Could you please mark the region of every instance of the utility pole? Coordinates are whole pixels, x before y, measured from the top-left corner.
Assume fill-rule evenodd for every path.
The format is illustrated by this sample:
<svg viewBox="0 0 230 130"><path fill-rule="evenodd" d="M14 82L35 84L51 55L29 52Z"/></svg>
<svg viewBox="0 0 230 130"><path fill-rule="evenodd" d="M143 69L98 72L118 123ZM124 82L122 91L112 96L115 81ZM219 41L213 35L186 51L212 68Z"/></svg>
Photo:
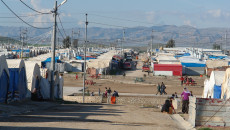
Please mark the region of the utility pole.
<svg viewBox="0 0 230 130"><path fill-rule="evenodd" d="M21 27L20 29L20 33L22 34L20 34L22 41L21 54L21 59L23 59L23 54L24 40L25 39L24 35L27 35L27 29L22 31L21 32Z"/></svg>
<svg viewBox="0 0 230 130"><path fill-rule="evenodd" d="M123 45L125 41L125 29L123 29L123 38L122 42L123 40L122 45L122 55L124 55Z"/></svg>
<svg viewBox="0 0 230 130"><path fill-rule="evenodd" d="M85 101L85 87L86 73L86 51L87 37L87 24L88 26L87 15L88 15L86 12L85 17L86 15L85 29L85 38L84 51L84 71L83 84L83 104Z"/></svg>
<svg viewBox="0 0 230 130"><path fill-rule="evenodd" d="M225 47L224 54L228 53L227 52L227 31L226 29L225 38Z"/></svg>
<svg viewBox="0 0 230 130"><path fill-rule="evenodd" d="M52 11L54 15L54 19L53 34L52 40L51 51L51 64L50 68L51 74L51 85L50 83L51 87L51 100L54 100L54 79L55 63L55 54L56 38L56 30L57 22L56 24L57 9L57 1L55 1L55 6L53 11Z"/></svg>
<svg viewBox="0 0 230 130"><path fill-rule="evenodd" d="M152 29L152 33L151 40L152 38L151 43L151 55L149 56L152 56L153 50L153 38L154 38L153 34L153 30Z"/></svg>

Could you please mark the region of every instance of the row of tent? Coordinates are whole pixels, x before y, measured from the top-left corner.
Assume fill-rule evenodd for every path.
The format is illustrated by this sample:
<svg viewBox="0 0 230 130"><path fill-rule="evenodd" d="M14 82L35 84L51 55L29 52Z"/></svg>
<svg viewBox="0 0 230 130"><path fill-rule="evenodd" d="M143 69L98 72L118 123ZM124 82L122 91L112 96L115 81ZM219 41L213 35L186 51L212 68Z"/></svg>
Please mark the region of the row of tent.
<svg viewBox="0 0 230 130"><path fill-rule="evenodd" d="M202 97L204 98L208 98L225 99L229 99L230 97L230 68L229 68L225 71L212 71L212 72L209 79L206 79L204 82L204 88Z"/></svg>
<svg viewBox="0 0 230 130"><path fill-rule="evenodd" d="M6 103L11 101L12 100L22 100L26 98L27 92L27 82L25 65L23 59L17 66L17 68L8 68L8 66L4 55L2 56L0 56L0 103Z"/></svg>
<svg viewBox="0 0 230 130"><path fill-rule="evenodd" d="M35 87L41 94L43 99L50 99L50 86L48 78L47 79L42 77L38 63L31 61L26 61L17 59L7 59L6 61L6 57L3 55L1 56L0 57L0 103L8 103L14 101L25 100L26 98L30 98L31 94L31 92ZM56 79L60 78L59 77L58 74L57 72ZM55 94L55 97L60 97L60 95ZM60 90L55 89L56 93Z"/></svg>

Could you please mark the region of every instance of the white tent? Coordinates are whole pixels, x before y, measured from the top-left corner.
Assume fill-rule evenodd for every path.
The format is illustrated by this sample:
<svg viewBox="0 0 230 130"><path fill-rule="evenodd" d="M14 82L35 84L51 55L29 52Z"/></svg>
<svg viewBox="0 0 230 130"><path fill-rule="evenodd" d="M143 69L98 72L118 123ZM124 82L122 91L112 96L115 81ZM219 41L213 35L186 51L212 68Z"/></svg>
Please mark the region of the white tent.
<svg viewBox="0 0 230 130"><path fill-rule="evenodd" d="M31 92L32 88L32 86L35 86L35 83L33 83L34 79L36 75L40 77L41 76L40 72L40 68L38 64L36 63L38 62L31 61L27 61L25 62L26 66L26 72L27 78L28 88Z"/></svg>
<svg viewBox="0 0 230 130"><path fill-rule="evenodd" d="M225 73L225 74L222 86L221 87L222 92L221 93L221 99L229 99L230 97L230 68L228 68Z"/></svg>
<svg viewBox="0 0 230 130"><path fill-rule="evenodd" d="M204 82L203 98L207 98L211 96L212 99L214 96L214 88L215 84L217 86L221 86L221 85L223 82L224 77L225 73L225 71L212 71L212 72L209 79L206 79Z"/></svg>

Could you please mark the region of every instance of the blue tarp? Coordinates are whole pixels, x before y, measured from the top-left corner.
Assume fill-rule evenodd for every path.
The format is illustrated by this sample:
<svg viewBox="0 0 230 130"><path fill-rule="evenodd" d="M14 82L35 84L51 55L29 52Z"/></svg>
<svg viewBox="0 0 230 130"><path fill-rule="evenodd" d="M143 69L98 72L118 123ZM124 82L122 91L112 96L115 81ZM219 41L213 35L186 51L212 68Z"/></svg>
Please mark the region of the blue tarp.
<svg viewBox="0 0 230 130"><path fill-rule="evenodd" d="M220 99L221 97L221 86L214 85L214 93L213 98Z"/></svg>
<svg viewBox="0 0 230 130"><path fill-rule="evenodd" d="M27 90L27 82L25 70L24 68L21 68L21 70L19 73L19 68L9 68L10 77L10 81L9 85L8 92L11 92L12 96L11 94L12 99L17 98L19 98L19 100L25 99L26 98ZM20 97L15 97L15 92L19 94L17 95Z"/></svg>
<svg viewBox="0 0 230 130"><path fill-rule="evenodd" d="M22 49L17 49L19 50L12 50L13 52L17 52L17 53L22 51L20 50ZM23 48L23 52L30 52L30 50L24 50Z"/></svg>
<svg viewBox="0 0 230 130"><path fill-rule="evenodd" d="M51 62L51 57L48 58L44 61L40 62L42 63L42 67L46 67L46 63L49 62ZM55 57L55 63L62 63L60 59L59 61L59 57Z"/></svg>
<svg viewBox="0 0 230 130"><path fill-rule="evenodd" d="M206 64L198 63L185 63L181 62L182 66L187 67L206 67Z"/></svg>
<svg viewBox="0 0 230 130"><path fill-rule="evenodd" d="M186 56L190 56L192 54L188 53L184 53L182 54L178 54L174 56L176 58Z"/></svg>
<svg viewBox="0 0 230 130"><path fill-rule="evenodd" d="M19 96L20 100L22 100L26 98L28 88L27 90L27 80L26 75L25 68L21 68L21 70L19 74L19 80L18 84Z"/></svg>
<svg viewBox="0 0 230 130"><path fill-rule="evenodd" d="M7 93L8 85L8 81L9 79L7 74L5 70L4 70L1 76L0 77L0 102L3 103L6 101Z"/></svg>
<svg viewBox="0 0 230 130"><path fill-rule="evenodd" d="M228 56L221 56L209 55L209 57L208 55L209 59L223 59L227 57Z"/></svg>
<svg viewBox="0 0 230 130"><path fill-rule="evenodd" d="M9 68L10 80L8 91L9 92L13 93L12 94L16 91L18 91L18 87L19 75L19 68Z"/></svg>
<svg viewBox="0 0 230 130"><path fill-rule="evenodd" d="M85 59L81 56L76 56L76 59L78 60L82 60ZM86 60L95 59L97 58L90 57L86 57Z"/></svg>

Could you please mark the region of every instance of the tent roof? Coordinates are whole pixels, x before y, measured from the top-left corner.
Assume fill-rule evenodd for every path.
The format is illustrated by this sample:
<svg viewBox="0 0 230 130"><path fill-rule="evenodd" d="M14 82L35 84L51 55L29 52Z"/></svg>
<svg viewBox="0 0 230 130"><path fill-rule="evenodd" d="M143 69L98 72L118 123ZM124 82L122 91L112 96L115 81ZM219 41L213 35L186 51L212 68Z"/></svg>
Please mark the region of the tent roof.
<svg viewBox="0 0 230 130"><path fill-rule="evenodd" d="M7 60L8 68L19 68L19 69L23 68L27 69L26 68L24 60L18 59L7 59L6 62Z"/></svg>
<svg viewBox="0 0 230 130"><path fill-rule="evenodd" d="M3 70L5 70L9 77L9 72L8 67L5 56L3 55L1 56L0 57L0 77L2 74Z"/></svg>
<svg viewBox="0 0 230 130"><path fill-rule="evenodd" d="M214 73L215 83L216 85L220 86L223 82L225 74L225 71L212 71L213 75Z"/></svg>

